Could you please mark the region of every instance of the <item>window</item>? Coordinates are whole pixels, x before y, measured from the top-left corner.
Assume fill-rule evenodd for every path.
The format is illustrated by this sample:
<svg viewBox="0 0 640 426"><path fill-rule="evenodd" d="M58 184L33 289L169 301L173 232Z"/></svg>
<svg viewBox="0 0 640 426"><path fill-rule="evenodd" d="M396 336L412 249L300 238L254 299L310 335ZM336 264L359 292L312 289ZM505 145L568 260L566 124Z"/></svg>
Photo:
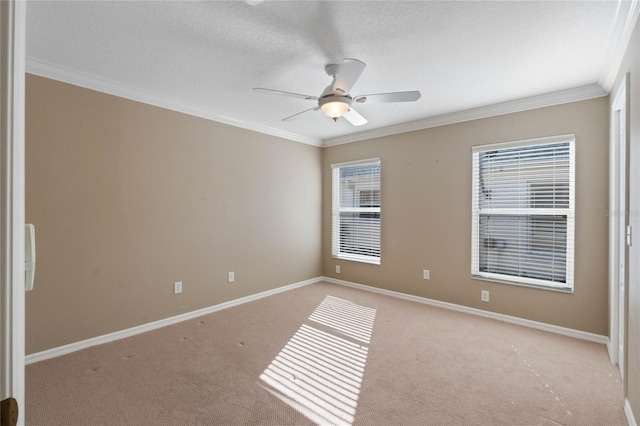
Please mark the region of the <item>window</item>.
<svg viewBox="0 0 640 426"><path fill-rule="evenodd" d="M538 139L480 146L473 147L472 242L472 277L502 282L568 291L573 291L574 219L575 157L575 139L572 134Z"/></svg>
<svg viewBox="0 0 640 426"><path fill-rule="evenodd" d="M381 217L380 176L381 167L379 158L361 161L336 164L332 165L332 256L337 258L376 264L380 264L380 239Z"/></svg>

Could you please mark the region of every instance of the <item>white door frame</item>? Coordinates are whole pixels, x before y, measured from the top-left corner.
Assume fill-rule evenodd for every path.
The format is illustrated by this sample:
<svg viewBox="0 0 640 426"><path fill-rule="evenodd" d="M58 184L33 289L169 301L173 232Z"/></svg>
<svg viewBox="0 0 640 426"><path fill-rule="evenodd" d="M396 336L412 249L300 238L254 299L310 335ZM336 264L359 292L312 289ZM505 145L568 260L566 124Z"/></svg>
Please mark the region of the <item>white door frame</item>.
<svg viewBox="0 0 640 426"><path fill-rule="evenodd" d="M24 91L25 77L25 44L26 2L19 0L1 0L0 6L0 220L0 400L12 397L17 400L19 409L18 425L24 425L25 363L25 286L24 247L24 190L25 186L24 145L25 124L24 117L25 95Z"/></svg>
<svg viewBox="0 0 640 426"><path fill-rule="evenodd" d="M619 366L623 378L624 368L625 326L624 319L626 302L625 298L628 274L627 255L628 251L627 244L631 242L632 235L627 236L628 227L627 162L628 143L629 75L627 74L623 79L616 93L611 107L610 124L610 176L609 199L609 310L609 339L608 350L611 362Z"/></svg>

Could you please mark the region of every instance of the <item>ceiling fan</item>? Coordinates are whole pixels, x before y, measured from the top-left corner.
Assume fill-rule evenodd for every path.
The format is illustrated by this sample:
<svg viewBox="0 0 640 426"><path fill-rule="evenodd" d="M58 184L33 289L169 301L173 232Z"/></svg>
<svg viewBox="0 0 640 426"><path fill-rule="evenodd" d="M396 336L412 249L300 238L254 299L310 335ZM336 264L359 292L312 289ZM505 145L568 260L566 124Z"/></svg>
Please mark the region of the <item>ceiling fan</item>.
<svg viewBox="0 0 640 426"><path fill-rule="evenodd" d="M353 103L362 104L399 102L410 102L417 101L421 96L420 91L410 91L351 96L350 91L364 70L366 64L359 60L347 58L340 65L334 64L325 65L325 71L334 80L325 89L320 96L307 95L264 88L253 88L254 91L269 93L308 100L316 101L318 105L282 119L282 121L288 121L306 112L320 110L326 115L336 121L342 116L353 125L358 126L366 124L367 120L351 107Z"/></svg>

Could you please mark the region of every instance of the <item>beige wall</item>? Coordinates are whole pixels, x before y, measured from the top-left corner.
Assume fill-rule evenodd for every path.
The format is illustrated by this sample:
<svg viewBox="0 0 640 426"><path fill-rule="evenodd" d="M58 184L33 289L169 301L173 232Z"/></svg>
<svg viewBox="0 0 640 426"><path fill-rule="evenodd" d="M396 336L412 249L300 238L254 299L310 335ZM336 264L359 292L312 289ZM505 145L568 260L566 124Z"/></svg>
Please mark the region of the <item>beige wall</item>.
<svg viewBox="0 0 640 426"><path fill-rule="evenodd" d="M321 149L253 132L29 75L26 84L26 221L36 225L38 247L35 289L26 296L26 341L28 354L165 318L321 275ZM173 295L173 281L183 281L183 294ZM227 283L227 271L235 271L236 283Z"/></svg>
<svg viewBox="0 0 640 426"><path fill-rule="evenodd" d="M545 108L331 147L323 150L323 264L325 276L462 305L603 335L608 334L608 219L604 213L608 208L608 97ZM575 292L569 294L470 279L471 235L471 149L473 145L557 135L570 133L576 134L576 231ZM333 259L331 255L331 221L330 164L373 157L380 157L382 165L382 257L380 266ZM490 303L480 302L480 290L490 290ZM428 282L422 279L422 269L431 270L431 278ZM335 274L335 265L341 265L341 274Z"/></svg>
<svg viewBox="0 0 640 426"><path fill-rule="evenodd" d="M27 294L27 353L32 353L154 321L322 275L604 335L608 333L607 247L608 219L608 98L601 98L321 149L248 131L29 75L27 79L26 200L27 221L35 224L39 241L35 290ZM566 294L470 279L471 181L471 149L473 145L561 134L576 133L577 155L575 293ZM378 266L332 259L330 253L330 163L376 157L382 158L382 265ZM183 295L172 295L173 281L184 281ZM480 289L491 291L491 303L480 303ZM237 273L234 285L226 282L228 270ZM431 281L422 280L422 269L431 269ZM341 274L335 274L335 265L341 265Z"/></svg>
<svg viewBox="0 0 640 426"><path fill-rule="evenodd" d="M616 93L624 76L628 73L630 81L630 107L628 111L630 136L629 143L629 171L628 175L629 183L629 223L633 228L635 236L635 243L629 248L628 261L629 272L627 298L627 319L626 326L627 338L625 346L625 395L636 422L640 422L640 260L640 246L638 237L640 228L640 98L638 90L640 86L640 24L637 23L618 73L612 94Z"/></svg>

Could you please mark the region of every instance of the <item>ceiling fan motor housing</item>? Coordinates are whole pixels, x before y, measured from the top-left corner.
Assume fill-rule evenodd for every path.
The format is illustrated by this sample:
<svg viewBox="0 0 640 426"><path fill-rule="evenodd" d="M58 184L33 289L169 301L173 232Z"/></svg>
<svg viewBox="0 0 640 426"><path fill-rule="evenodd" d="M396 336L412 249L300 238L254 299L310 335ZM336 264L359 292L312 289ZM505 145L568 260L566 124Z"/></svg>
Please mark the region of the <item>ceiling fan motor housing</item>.
<svg viewBox="0 0 640 426"><path fill-rule="evenodd" d="M328 64L326 65L325 66L325 72L331 77L335 77L337 74L340 68L340 65L338 64Z"/></svg>

